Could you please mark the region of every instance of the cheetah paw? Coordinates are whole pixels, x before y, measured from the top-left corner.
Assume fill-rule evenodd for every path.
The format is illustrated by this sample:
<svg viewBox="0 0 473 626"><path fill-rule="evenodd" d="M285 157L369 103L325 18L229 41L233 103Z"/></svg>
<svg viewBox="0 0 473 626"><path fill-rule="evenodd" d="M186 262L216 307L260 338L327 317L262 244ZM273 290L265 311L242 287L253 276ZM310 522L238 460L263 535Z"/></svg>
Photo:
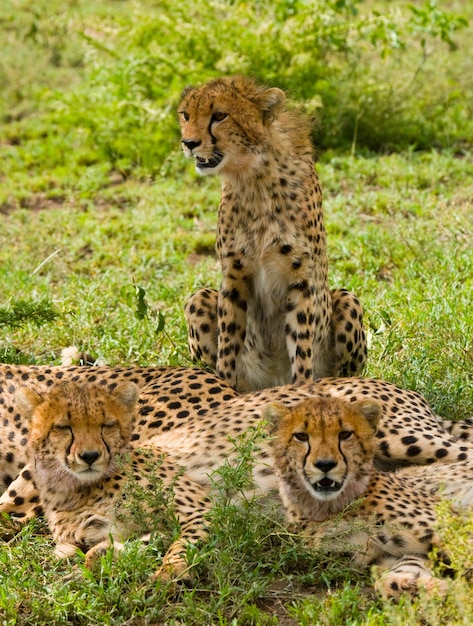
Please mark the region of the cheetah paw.
<svg viewBox="0 0 473 626"><path fill-rule="evenodd" d="M403 594L414 596L421 592L425 593L428 597L443 596L447 592L448 586L447 582L436 577L427 569L423 568L418 570L396 571L387 571L380 575L375 584L375 589L383 598L398 601Z"/></svg>

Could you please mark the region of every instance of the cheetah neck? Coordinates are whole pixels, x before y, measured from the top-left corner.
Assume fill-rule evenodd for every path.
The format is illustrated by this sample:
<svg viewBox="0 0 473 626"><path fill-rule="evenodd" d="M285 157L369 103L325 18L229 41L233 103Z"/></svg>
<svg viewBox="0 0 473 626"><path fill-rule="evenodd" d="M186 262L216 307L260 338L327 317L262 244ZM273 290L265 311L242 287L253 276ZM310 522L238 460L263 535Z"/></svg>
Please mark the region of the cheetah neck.
<svg viewBox="0 0 473 626"><path fill-rule="evenodd" d="M325 237L317 176L311 158L304 160L298 157L292 161L288 170L287 160L282 161L275 153L270 153L264 160L264 164L258 172L244 177L237 173L223 177L222 196L219 208L217 244L217 253L224 253L231 249L236 252L243 251L246 257L259 257L261 251L283 242L292 246L298 246L310 234L314 241L318 235L322 244Z"/></svg>
<svg viewBox="0 0 473 626"><path fill-rule="evenodd" d="M303 189L308 190L308 183L316 176L311 154L284 156L272 150L268 150L256 161L258 165L250 170L245 171L235 168L230 172L222 174L222 199L232 200L238 198L240 209L247 212L251 215L258 215L265 212L275 213L276 207L283 211L294 207L297 191Z"/></svg>

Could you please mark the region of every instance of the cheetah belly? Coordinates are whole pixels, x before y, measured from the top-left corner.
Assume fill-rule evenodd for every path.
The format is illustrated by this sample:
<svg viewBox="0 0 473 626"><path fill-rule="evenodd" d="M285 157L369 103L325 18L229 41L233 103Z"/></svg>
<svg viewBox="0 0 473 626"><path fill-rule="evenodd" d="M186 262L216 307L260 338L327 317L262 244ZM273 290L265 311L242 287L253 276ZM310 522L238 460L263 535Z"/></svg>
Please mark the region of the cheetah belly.
<svg viewBox="0 0 473 626"><path fill-rule="evenodd" d="M286 344L285 325L285 306L288 286L284 273L280 272L272 257L260 259L255 265L252 297L248 303L246 336L244 348L240 364L239 381L247 377L252 380L252 384L262 388L270 386L287 384L291 382L291 367Z"/></svg>

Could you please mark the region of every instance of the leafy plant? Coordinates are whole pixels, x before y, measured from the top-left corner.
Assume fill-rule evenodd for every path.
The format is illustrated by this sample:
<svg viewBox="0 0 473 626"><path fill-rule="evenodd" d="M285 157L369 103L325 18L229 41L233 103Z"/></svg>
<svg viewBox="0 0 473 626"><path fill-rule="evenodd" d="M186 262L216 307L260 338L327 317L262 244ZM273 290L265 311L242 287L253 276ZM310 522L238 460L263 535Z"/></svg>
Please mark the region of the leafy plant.
<svg viewBox="0 0 473 626"><path fill-rule="evenodd" d="M440 110L447 114L446 104L427 91L423 79L432 71L425 66L443 41L454 49L454 35L468 24L465 17L443 11L431 0L420 6L409 5L391 10L367 12L361 0L334 1L326 0L263 2L255 4L219 1L191 5L162 0L157 17L137 10L131 29L128 23L108 42L109 61L103 54L102 41L96 46L97 62L86 86L87 112L91 107L100 115L82 117L82 122L110 162L154 170L171 150L170 139L176 136L174 109L182 87L224 73L253 73L255 68L260 79L288 90L310 110L323 114L322 131L318 141L331 146L358 143L374 149L400 147L415 142L418 147L440 142ZM429 110L428 119L435 128L435 137L424 128L422 137L418 124L416 137L409 135L411 124L403 124L403 118L414 115L421 118L419 108L427 106ZM80 113L75 99L65 99L75 120ZM395 65L403 84L389 74ZM106 126L102 124L101 110L108 113ZM460 106L449 99L448 112ZM394 115L396 119L396 136L390 128ZM124 151L124 147L136 150L136 155ZM108 85L105 99L102 87ZM126 138L133 131L132 142ZM384 65L382 77L378 71Z"/></svg>
<svg viewBox="0 0 473 626"><path fill-rule="evenodd" d="M37 329L56 320L60 315L57 309L49 300L45 299L38 301L20 299L12 301L10 305L0 307L0 329L18 330L28 325L30 325ZM35 357L22 352L16 348L8 341L0 343L0 362L6 363L23 364L35 363Z"/></svg>
<svg viewBox="0 0 473 626"><path fill-rule="evenodd" d="M38 328L57 319L60 315L55 306L49 301L45 299L38 301L19 299L14 301L8 306L4 306L0 307L0 328L5 327L12 329L20 328L29 322Z"/></svg>

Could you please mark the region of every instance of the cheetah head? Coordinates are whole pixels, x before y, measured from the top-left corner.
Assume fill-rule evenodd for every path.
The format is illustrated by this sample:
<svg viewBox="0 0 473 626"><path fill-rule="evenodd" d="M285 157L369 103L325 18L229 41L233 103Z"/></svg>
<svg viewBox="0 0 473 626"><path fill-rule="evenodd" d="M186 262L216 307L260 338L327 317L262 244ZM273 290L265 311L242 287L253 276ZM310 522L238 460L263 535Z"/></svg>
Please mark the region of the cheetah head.
<svg viewBox="0 0 473 626"><path fill-rule="evenodd" d="M251 79L244 77L224 77L212 81L196 88L188 87L184 90L178 110L181 129L183 151L186 157L194 158L197 171L202 174L224 174L237 171L246 172L251 168L257 168L261 160L261 149L267 137L267 131L286 101L284 92L276 88L267 89L258 85Z"/></svg>
<svg viewBox="0 0 473 626"><path fill-rule="evenodd" d="M265 417L269 420L273 458L283 501L289 507L295 507L303 518L319 520L340 511L348 504L362 495L367 488L374 458L376 428L382 413L381 404L374 400L364 400L351 403L337 398L308 398L291 409L279 403L269 405L265 411Z"/></svg>
<svg viewBox="0 0 473 626"><path fill-rule="evenodd" d="M131 437L134 406L137 400L139 390L136 384L130 382L119 385L112 391L90 384L68 382L57 386L47 393L41 394L22 386L16 392L15 399L20 412L30 421L29 428L28 448L35 465L37 480L52 489L63 491L78 489L112 475L117 469L117 456L126 451Z"/></svg>

